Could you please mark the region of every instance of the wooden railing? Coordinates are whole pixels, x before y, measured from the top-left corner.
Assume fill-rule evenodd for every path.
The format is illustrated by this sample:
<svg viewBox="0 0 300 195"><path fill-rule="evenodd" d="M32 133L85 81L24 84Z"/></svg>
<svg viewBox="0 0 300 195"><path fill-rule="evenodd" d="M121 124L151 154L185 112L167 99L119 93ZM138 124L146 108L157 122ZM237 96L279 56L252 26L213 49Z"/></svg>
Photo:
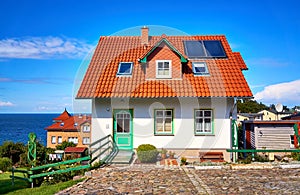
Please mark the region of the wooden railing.
<svg viewBox="0 0 300 195"><path fill-rule="evenodd" d="M55 163L48 164L31 168L27 170L23 170L12 168L12 175L10 176L12 179L12 185L14 185L14 180L19 179L24 180L31 183L32 188L33 186L33 179L44 177L56 174L58 174L85 169L89 169L94 161L98 159L105 164L110 163L118 152L118 148L113 139L111 134L100 139L93 143L89 147L89 156L74 159ZM22 173L27 175L23 177L14 175L18 172ZM83 164L81 163L88 160L88 164ZM53 169L58 166L57 170ZM63 168L60 167L63 166Z"/></svg>

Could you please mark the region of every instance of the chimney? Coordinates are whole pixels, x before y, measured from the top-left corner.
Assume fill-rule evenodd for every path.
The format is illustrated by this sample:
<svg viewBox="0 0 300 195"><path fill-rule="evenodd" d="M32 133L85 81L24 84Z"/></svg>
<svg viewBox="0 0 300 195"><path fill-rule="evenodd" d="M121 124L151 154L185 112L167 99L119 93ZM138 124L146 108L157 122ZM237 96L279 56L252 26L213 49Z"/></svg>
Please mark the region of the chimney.
<svg viewBox="0 0 300 195"><path fill-rule="evenodd" d="M144 45L148 45L149 39L149 28L145 26L141 28L141 44Z"/></svg>

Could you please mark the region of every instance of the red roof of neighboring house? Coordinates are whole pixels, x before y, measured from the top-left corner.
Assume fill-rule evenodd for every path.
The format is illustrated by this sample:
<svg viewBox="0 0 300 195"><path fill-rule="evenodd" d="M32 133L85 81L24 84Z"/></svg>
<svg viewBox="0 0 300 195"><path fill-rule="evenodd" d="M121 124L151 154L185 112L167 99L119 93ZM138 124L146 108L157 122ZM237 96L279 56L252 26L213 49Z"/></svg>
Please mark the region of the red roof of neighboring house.
<svg viewBox="0 0 300 195"><path fill-rule="evenodd" d="M65 108L64 112L57 117L52 120L57 121L62 121L67 119L71 117L71 114L69 113L68 112Z"/></svg>
<svg viewBox="0 0 300 195"><path fill-rule="evenodd" d="M80 130L80 126L85 123L91 123L91 117L87 115L83 115L77 116L79 115L73 116L70 115L69 117L58 121L54 119L56 122L49 126L44 129L49 130L54 130L71 131L76 131ZM65 110L62 115L59 116L59 117L63 115L66 111L67 110Z"/></svg>
<svg viewBox="0 0 300 195"><path fill-rule="evenodd" d="M77 98L106 98L117 97L140 98L175 97L253 97L252 93L241 70L247 70L247 67L239 52L232 52L230 47L224 35L212 36L164 36L151 36L148 45L141 45L141 36L105 36L101 37L77 95ZM166 39L175 54L182 59L187 56L185 54L183 41L190 40L217 40L221 41L227 57L225 58L207 58L198 60L206 62L210 75L208 76L194 76L192 69L192 60L189 58L187 63L183 63L182 68L182 79L146 79L145 68L139 61L152 51L162 39ZM132 76L128 77L118 77L116 76L120 62L133 62ZM172 60L169 55L164 58Z"/></svg>
<svg viewBox="0 0 300 195"><path fill-rule="evenodd" d="M65 149L65 153L82 153L88 148L84 147L68 147Z"/></svg>

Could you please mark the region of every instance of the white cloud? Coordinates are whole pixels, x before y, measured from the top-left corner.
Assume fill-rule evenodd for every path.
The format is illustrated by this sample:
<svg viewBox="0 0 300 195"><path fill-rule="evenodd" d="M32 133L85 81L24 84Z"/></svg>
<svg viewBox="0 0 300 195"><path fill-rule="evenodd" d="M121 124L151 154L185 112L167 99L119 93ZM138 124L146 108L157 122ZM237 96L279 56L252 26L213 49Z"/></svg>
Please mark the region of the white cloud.
<svg viewBox="0 0 300 195"><path fill-rule="evenodd" d="M264 87L263 91L257 92L254 96L256 100L263 102L267 104L272 104L281 103L289 106L300 105L300 87L299 89L300 84L300 80L296 80L294 81L288 82L271 85Z"/></svg>
<svg viewBox="0 0 300 195"><path fill-rule="evenodd" d="M77 39L68 38L62 37L53 37L34 37L18 38L14 38L4 39L0 40L0 58L17 58L38 59L59 58L63 57L72 58L80 58L85 56L93 47L93 46Z"/></svg>
<svg viewBox="0 0 300 195"><path fill-rule="evenodd" d="M8 101L4 102L6 101L0 101L0 107L7 107L16 106L14 104Z"/></svg>

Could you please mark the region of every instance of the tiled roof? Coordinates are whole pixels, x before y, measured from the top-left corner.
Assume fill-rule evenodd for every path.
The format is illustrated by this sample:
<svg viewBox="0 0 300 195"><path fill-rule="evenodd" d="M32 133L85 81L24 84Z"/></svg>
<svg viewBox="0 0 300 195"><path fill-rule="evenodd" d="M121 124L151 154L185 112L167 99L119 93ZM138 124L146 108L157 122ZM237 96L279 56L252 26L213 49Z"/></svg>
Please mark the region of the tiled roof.
<svg viewBox="0 0 300 195"><path fill-rule="evenodd" d="M118 97L141 98L172 97L253 97L252 93L244 77L242 70L248 69L239 52L232 52L230 47L224 35L217 36L150 36L149 46L141 45L141 37L137 36L107 36L101 37L99 41L87 71L77 95L77 98L105 98ZM145 66L138 61L148 53L162 38L166 38L170 44L176 48L181 54L185 54L183 40L220 40L228 58L199 59L207 63L210 75L208 76L194 76L192 69L192 59L182 65L182 79L165 79L163 80L147 79L145 71ZM120 62L134 62L132 77L116 77L118 66ZM167 55L164 58L169 59Z"/></svg>
<svg viewBox="0 0 300 195"><path fill-rule="evenodd" d="M65 108L64 112L57 117L52 120L57 121L62 121L67 119L72 116L71 115L71 113L70 115L66 109Z"/></svg>
<svg viewBox="0 0 300 195"><path fill-rule="evenodd" d="M88 148L84 147L68 147L65 149L65 153L82 153Z"/></svg>
<svg viewBox="0 0 300 195"><path fill-rule="evenodd" d="M77 116L70 116L69 118L62 120L58 122L53 123L53 124L45 128L45 130L65 131L76 131L80 130L80 126L86 122L91 123L91 117L89 116L81 116L75 115Z"/></svg>

